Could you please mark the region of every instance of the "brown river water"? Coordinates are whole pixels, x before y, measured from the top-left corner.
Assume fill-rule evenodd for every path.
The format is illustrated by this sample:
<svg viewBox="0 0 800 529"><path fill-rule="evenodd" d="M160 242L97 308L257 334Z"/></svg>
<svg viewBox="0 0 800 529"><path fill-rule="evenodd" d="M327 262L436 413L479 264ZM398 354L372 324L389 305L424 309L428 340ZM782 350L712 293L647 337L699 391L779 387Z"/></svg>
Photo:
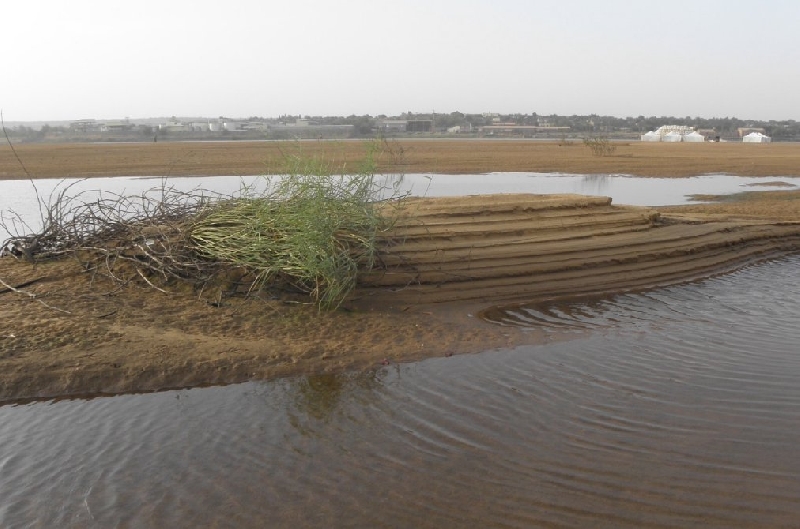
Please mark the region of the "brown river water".
<svg viewBox="0 0 800 529"><path fill-rule="evenodd" d="M92 399L28 403L0 407L0 527L710 527L798 527L800 517L800 254L687 285L566 304L495 308L484 313L487 319L550 335L546 344L386 366L371 372L297 378L222 387Z"/></svg>

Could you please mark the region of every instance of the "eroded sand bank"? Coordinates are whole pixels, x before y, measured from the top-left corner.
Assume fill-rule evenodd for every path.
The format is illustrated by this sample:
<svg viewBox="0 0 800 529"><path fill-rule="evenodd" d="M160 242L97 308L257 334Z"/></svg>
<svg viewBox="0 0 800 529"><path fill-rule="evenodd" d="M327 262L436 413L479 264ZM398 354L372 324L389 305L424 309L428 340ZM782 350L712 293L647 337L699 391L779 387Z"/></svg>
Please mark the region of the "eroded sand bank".
<svg viewBox="0 0 800 529"><path fill-rule="evenodd" d="M683 281L799 249L800 191L777 191L740 194L717 203L655 209L615 207L606 198L505 196L413 200L406 205L407 214L387 238L393 243L382 256L385 268L366 275L350 303L336 313L320 313L312 306L267 299L227 298L219 305L196 293L179 290L165 294L136 283L123 288L84 273L75 261L30 264L8 258L0 259L0 279L16 290L0 285L0 403L14 399L138 391L242 381L317 372L367 368L428 357L477 352L541 340L543 335L483 323L477 316L481 310L501 301L585 295L594 292L615 292ZM614 156L595 157L579 144L518 141L399 141L378 161L380 171L463 173L526 171L681 176L720 173L770 177L765 182L800 174L800 144L619 144ZM278 168L286 142L207 143L203 144L61 145L17 145L25 171L10 149L0 150L0 178L136 175L260 174ZM364 158L363 142L302 142L303 153L350 163Z"/></svg>
<svg viewBox="0 0 800 529"><path fill-rule="evenodd" d="M161 293L141 285L115 286L98 277L91 278L73 262L42 263L37 266L7 258L0 260L0 279L19 291L0 287L0 400L139 391L260 379L304 373L357 369L436 356L475 352L540 340L541 335L487 324L476 317L480 310L505 301L540 299L647 288L721 272L752 261L800 250L800 221L687 213L675 215L651 209L613 206L608 198L577 196L493 195L469 197L408 200L381 256L382 268L365 275L352 300L336 313L320 313L314 307L268 299L228 298L220 306L193 292Z"/></svg>

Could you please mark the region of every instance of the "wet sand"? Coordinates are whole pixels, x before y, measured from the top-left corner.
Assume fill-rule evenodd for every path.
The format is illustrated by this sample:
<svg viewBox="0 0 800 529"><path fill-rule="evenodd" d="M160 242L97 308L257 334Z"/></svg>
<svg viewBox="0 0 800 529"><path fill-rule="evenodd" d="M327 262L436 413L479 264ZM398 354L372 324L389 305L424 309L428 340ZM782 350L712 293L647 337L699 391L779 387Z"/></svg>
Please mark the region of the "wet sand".
<svg viewBox="0 0 800 529"><path fill-rule="evenodd" d="M478 318L479 311L496 303L617 292L679 282L725 271L750 262L800 250L800 192L779 190L748 193L714 204L652 209L613 206L608 199L571 196L512 195L411 200L406 206L407 214L387 238L395 242L381 255L386 268L365 275L351 300L335 313L321 313L313 306L259 298L226 298L220 306L193 292L177 291L165 294L135 283L121 288L84 273L73 260L32 265L10 258L0 259L0 279L17 291L0 286L0 400L117 393L235 382L307 373L360 369L436 356L477 352L541 340L542 335L486 324ZM800 154L800 146L776 144L771 158L749 146L735 145L760 154L752 166L770 176L790 175L788 168L769 170ZM472 172L511 170L494 151L502 143L467 141L457 151L468 145L476 160L483 151L487 163L474 163ZM587 160L575 155L575 165L552 170L575 172L625 172L627 157ZM634 152L651 154L651 160L639 167L662 164L666 173L690 162L667 163L667 153L703 153L670 145L629 146ZM702 155L695 160L695 174L726 171L721 161L717 169ZM442 148L442 160L453 154L444 143L430 141L414 148ZM144 174L135 162L113 174ZM583 147L549 145L544 150L584 151ZM250 174L248 167L232 164L234 174ZM501 142L513 150L534 142ZM444 170L419 164L413 172ZM728 148L726 144L700 145L703 149ZM94 155L84 165L99 164Z"/></svg>

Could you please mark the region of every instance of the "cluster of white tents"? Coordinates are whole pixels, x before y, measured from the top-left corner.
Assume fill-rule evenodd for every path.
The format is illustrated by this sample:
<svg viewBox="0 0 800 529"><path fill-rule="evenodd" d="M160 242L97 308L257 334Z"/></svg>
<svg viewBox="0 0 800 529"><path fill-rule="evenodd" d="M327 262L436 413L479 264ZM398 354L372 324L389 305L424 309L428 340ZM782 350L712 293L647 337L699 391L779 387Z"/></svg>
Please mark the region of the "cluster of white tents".
<svg viewBox="0 0 800 529"><path fill-rule="evenodd" d="M673 125L666 125L654 130L641 135L641 141L658 142L705 142L705 136L695 131L692 127Z"/></svg>
<svg viewBox="0 0 800 529"><path fill-rule="evenodd" d="M702 142L706 141L705 136L696 131L692 127L673 125L665 125L653 131L649 131L641 136L641 141L650 142ZM753 132L743 137L743 142L754 143L766 143L771 142L771 138L759 132Z"/></svg>

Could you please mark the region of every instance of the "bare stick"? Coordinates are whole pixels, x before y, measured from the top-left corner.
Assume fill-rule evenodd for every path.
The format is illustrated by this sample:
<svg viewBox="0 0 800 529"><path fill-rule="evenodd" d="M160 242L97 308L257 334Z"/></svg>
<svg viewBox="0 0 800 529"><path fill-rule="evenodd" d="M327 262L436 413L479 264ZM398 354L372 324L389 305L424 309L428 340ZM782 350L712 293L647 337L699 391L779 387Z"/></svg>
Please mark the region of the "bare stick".
<svg viewBox="0 0 800 529"><path fill-rule="evenodd" d="M20 157L14 147L10 139L4 123L4 118L2 109L0 109L0 128L2 128L3 133L11 150L23 171L28 178L36 193L37 199L39 203L41 209L42 204L38 189L35 184L31 175L22 161Z"/></svg>
<svg viewBox="0 0 800 529"><path fill-rule="evenodd" d="M15 157L28 179L32 180L31 176L15 149L10 139L7 131L5 127L3 113L2 109L0 109L0 125L8 144L12 151Z"/></svg>
<svg viewBox="0 0 800 529"><path fill-rule="evenodd" d="M71 314L71 312L57 307L52 306L48 304L42 300L35 294L16 288L6 282L0 278L0 284L10 291L23 295L27 296L33 300L52 310L68 314Z"/></svg>
<svg viewBox="0 0 800 529"><path fill-rule="evenodd" d="M166 291L158 287L148 280L141 271L137 268L136 270L139 275L148 285L157 290L165 294L169 294Z"/></svg>

